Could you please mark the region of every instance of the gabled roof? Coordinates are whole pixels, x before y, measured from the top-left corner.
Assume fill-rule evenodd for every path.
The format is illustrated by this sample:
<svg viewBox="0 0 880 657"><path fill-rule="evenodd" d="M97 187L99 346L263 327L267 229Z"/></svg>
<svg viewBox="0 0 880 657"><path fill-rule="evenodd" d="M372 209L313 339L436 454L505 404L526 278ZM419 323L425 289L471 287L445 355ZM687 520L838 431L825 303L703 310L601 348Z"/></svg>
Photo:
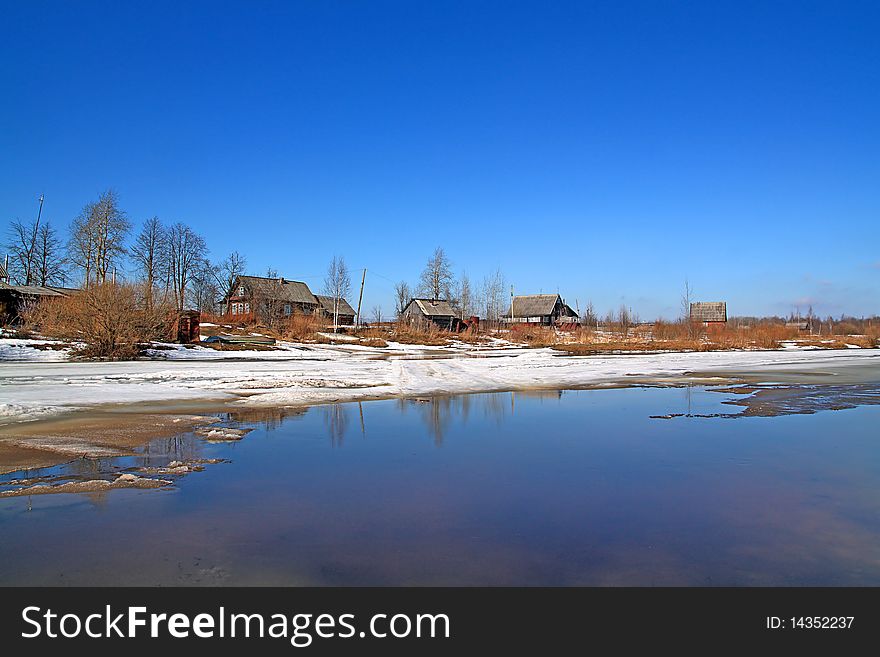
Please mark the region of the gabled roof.
<svg viewBox="0 0 880 657"><path fill-rule="evenodd" d="M693 302L690 306L690 316L692 320L708 322L727 322L726 302Z"/></svg>
<svg viewBox="0 0 880 657"><path fill-rule="evenodd" d="M31 296L44 296L57 297L64 296L66 295L56 289L49 287L26 285L10 285L0 282L0 290L9 290L22 295Z"/></svg>
<svg viewBox="0 0 880 657"><path fill-rule="evenodd" d="M456 317L456 311L447 300L420 298L412 298L404 309L404 313L411 305L415 304L419 311L426 317Z"/></svg>
<svg viewBox="0 0 880 657"><path fill-rule="evenodd" d="M319 295L315 295L325 312L332 315L334 311L334 296ZM350 315L354 316L356 312L344 298L339 299L338 311L340 315Z"/></svg>
<svg viewBox="0 0 880 657"><path fill-rule="evenodd" d="M552 314L558 300L563 303L559 294L540 294L538 295L522 295L513 297L513 310L515 317L530 317L547 316ZM575 316L574 310L564 304L566 310L570 312L571 316ZM511 317L511 309L509 308L505 316Z"/></svg>
<svg viewBox="0 0 880 657"><path fill-rule="evenodd" d="M305 283L281 278L269 278L253 276L239 276L235 286L244 285L252 295L285 302L318 306L319 302Z"/></svg>

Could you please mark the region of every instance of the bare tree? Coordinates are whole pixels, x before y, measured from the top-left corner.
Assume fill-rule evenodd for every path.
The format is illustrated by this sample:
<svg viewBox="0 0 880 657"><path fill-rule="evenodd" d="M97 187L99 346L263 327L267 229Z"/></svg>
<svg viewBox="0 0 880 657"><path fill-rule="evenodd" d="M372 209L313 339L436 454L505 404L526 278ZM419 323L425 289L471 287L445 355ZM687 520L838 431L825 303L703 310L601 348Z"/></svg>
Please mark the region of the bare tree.
<svg viewBox="0 0 880 657"><path fill-rule="evenodd" d="M202 312L214 313L216 309L216 301L222 294L217 283L218 277L217 266L211 264L208 260L204 259L195 267L189 291L190 305Z"/></svg>
<svg viewBox="0 0 880 657"><path fill-rule="evenodd" d="M64 283L65 273L65 262L61 243L54 228L47 220L40 226L37 239L36 264L36 283L41 286L59 285Z"/></svg>
<svg viewBox="0 0 880 657"><path fill-rule="evenodd" d="M334 331L338 331L339 302L351 293L351 279L345 262L343 257L334 256L328 267L324 282L324 291L327 296L331 296L334 300L333 311L333 317Z"/></svg>
<svg viewBox="0 0 880 657"><path fill-rule="evenodd" d="M144 284L144 298L147 309L153 308L153 293L159 282L167 279L167 271L168 259L165 253L168 246L168 232L159 219L155 216L145 221L130 250L129 254L138 275Z"/></svg>
<svg viewBox="0 0 880 657"><path fill-rule="evenodd" d="M485 319L492 321L498 321L505 312L509 302L506 289L507 285L503 274L499 268L492 274L484 277L480 293L480 307L485 310Z"/></svg>
<svg viewBox="0 0 880 657"><path fill-rule="evenodd" d="M399 318L409 302L411 298L411 291L409 285L404 281L400 281L394 286L396 309L396 317Z"/></svg>
<svg viewBox="0 0 880 657"><path fill-rule="evenodd" d="M630 311L625 304L621 304L618 311L617 320L623 337L627 337L632 323L632 316Z"/></svg>
<svg viewBox="0 0 880 657"><path fill-rule="evenodd" d="M695 327L695 323L691 317L691 305L693 301L693 291L686 277L681 299L681 322L686 326L688 337L693 338L696 332Z"/></svg>
<svg viewBox="0 0 880 657"><path fill-rule="evenodd" d="M458 284L456 297L461 319L465 319L475 314L475 301L474 296L469 279L466 272L463 272Z"/></svg>
<svg viewBox="0 0 880 657"><path fill-rule="evenodd" d="M130 224L125 214L119 207L116 193L112 190L106 190L95 203L87 204L72 225L70 243L67 250L70 260L83 271L83 282L86 287L94 283L103 284L119 259L125 252L124 242L130 230Z"/></svg>
<svg viewBox="0 0 880 657"><path fill-rule="evenodd" d="M428 260L420 277L419 294L435 299L448 299L451 295L451 291L453 284L453 278L450 261L441 247L437 247L432 255Z"/></svg>
<svg viewBox="0 0 880 657"><path fill-rule="evenodd" d="M583 317L583 321L585 325L593 327L597 326L599 320L591 300L589 300L585 309Z"/></svg>
<svg viewBox="0 0 880 657"><path fill-rule="evenodd" d="M229 297L236 280L239 276L244 275L247 266L247 262L245 257L237 251L233 251L218 265L212 269L214 275L215 281L221 296L227 300L225 312L229 314Z"/></svg>
<svg viewBox="0 0 880 657"><path fill-rule="evenodd" d="M40 222L36 221L25 223L15 219L10 225L8 231L8 238L5 245L10 254L9 274L12 279L19 284L28 285L34 284L37 277L37 263Z"/></svg>
<svg viewBox="0 0 880 657"><path fill-rule="evenodd" d="M375 305L372 309L372 314L374 322L378 324L382 323L382 309L380 305Z"/></svg>
<svg viewBox="0 0 880 657"><path fill-rule="evenodd" d="M169 228L168 233L168 264L170 271L171 286L175 305L178 311L183 311L187 298L187 290L205 260L206 245L204 239L188 226L179 222Z"/></svg>

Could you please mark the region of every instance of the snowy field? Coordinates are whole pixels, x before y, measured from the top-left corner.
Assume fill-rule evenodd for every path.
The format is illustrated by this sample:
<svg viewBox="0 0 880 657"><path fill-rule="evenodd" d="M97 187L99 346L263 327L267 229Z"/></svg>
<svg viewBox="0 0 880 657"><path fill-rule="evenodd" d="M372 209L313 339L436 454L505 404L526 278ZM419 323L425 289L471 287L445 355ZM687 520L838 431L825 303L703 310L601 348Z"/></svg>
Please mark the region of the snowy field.
<svg viewBox="0 0 880 657"><path fill-rule="evenodd" d="M640 355L568 356L550 349L528 349L500 343L481 347L459 344L448 347L425 347L390 343L388 348L371 348L358 345L297 345L283 342L277 351L224 351L168 345L152 353L154 359L129 362L65 362L66 352L27 345L21 340L1 339L0 344L0 423L37 419L70 410L88 408L103 404L187 400L211 400L245 405L288 406L389 397L546 388L565 388L681 379L692 372L733 373L764 372L772 379L773 372L842 373L849 369L880 368L880 350L804 350L644 354Z"/></svg>

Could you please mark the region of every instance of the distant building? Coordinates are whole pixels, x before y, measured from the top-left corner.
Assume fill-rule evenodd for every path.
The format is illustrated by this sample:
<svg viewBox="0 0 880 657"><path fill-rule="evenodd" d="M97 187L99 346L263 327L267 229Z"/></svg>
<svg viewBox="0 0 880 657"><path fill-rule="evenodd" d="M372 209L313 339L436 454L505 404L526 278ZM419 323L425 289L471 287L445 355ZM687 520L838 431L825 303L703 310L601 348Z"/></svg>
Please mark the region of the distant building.
<svg viewBox="0 0 880 657"><path fill-rule="evenodd" d="M338 305L338 325L353 325L355 321L356 312L348 302L344 298L340 298ZM334 315L335 298L333 296L315 295L321 306L321 310L332 322Z"/></svg>
<svg viewBox="0 0 880 657"><path fill-rule="evenodd" d="M512 323L527 323L545 325L569 324L578 322L578 315L571 307L566 304L559 294L542 295L522 295L512 297L511 306L503 317L504 321Z"/></svg>
<svg viewBox="0 0 880 657"><path fill-rule="evenodd" d="M439 299L413 298L409 302L400 315L401 320L407 323L424 325L433 324L444 330L458 330L461 323L455 310L448 301Z"/></svg>
<svg viewBox="0 0 880 657"><path fill-rule="evenodd" d="M706 323L727 323L727 317L726 302L694 302L690 304L690 320Z"/></svg>
<svg viewBox="0 0 880 657"><path fill-rule="evenodd" d="M785 327L789 329L795 329L799 331L812 331L812 321L810 317L805 319L799 319L788 321L786 322Z"/></svg>

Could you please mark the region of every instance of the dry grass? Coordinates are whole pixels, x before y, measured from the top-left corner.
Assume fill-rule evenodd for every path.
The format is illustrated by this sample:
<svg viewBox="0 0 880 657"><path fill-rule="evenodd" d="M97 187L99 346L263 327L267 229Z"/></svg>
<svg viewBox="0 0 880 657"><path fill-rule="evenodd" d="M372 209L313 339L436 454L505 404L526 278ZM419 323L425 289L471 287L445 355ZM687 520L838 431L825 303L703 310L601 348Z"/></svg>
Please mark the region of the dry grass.
<svg viewBox="0 0 880 657"><path fill-rule="evenodd" d="M277 332L277 336L286 340L297 341L318 341L320 336L316 335L323 329L324 324L318 316L310 315L294 314L283 324ZM266 334L271 335L271 331Z"/></svg>

